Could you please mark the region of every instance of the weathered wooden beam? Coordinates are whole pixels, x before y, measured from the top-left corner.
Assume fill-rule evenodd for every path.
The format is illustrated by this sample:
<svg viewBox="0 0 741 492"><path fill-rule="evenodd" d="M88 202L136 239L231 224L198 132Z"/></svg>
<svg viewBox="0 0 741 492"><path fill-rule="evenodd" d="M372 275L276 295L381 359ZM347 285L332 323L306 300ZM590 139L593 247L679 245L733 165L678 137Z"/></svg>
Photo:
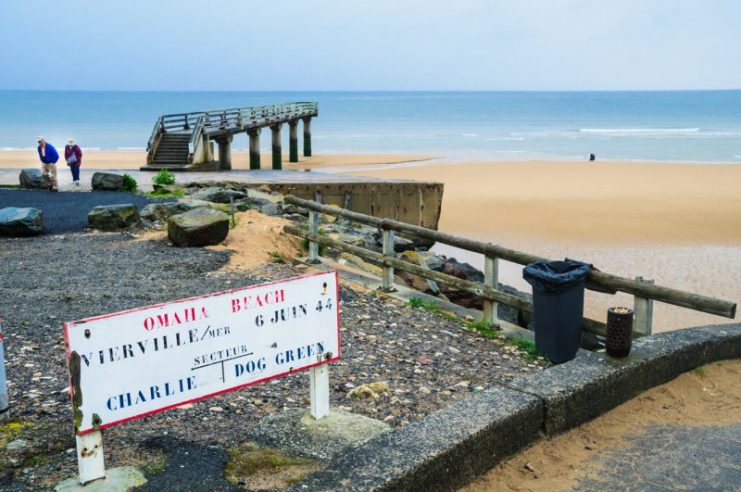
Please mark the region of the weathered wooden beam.
<svg viewBox="0 0 741 492"><path fill-rule="evenodd" d="M319 211L331 215L338 216L383 229L391 229L425 239L436 241L470 251L523 265L545 259L534 255L488 243L472 240L425 228L388 219L369 216L346 210L325 206L288 195L284 200L288 203ZM646 298L728 318L735 318L736 303L703 295L641 282L602 272L593 268L588 275L586 285L588 289L600 292L614 293L620 291Z"/></svg>
<svg viewBox="0 0 741 492"><path fill-rule="evenodd" d="M529 313L533 313L533 306L531 302L524 298L495 289L476 282L464 280L457 277L421 267L421 266L398 259L389 257L379 253L323 236L307 233L297 226L288 225L283 228L285 232L296 236L306 238L311 242L316 242L338 250L344 251L386 267L393 267L419 276L427 279L450 285L461 290L474 294L484 299L508 305ZM598 321L584 318L584 329L589 332L603 335L606 331L606 325Z"/></svg>

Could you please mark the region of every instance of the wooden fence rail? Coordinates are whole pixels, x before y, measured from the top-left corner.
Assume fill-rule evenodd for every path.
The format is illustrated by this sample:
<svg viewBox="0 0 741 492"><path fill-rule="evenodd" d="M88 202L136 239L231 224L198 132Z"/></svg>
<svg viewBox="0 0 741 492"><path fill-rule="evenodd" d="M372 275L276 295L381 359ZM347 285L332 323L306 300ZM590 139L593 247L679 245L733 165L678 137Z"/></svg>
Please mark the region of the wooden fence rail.
<svg viewBox="0 0 741 492"><path fill-rule="evenodd" d="M285 232L310 240L310 260L316 260L317 244L321 244L371 260L383 266L382 287L392 288L394 267L427 279L442 282L484 298L484 319L496 323L496 302L502 303L532 313L532 304L526 299L497 290L498 259L525 265L544 258L492 244L468 239L429 229L385 218L379 218L319 203L321 197L317 196L317 201L310 201L287 195L283 201L310 210L310 228L308 232L294 226L286 226ZM735 318L736 304L728 301L656 285L649 281L625 278L592 269L587 278L586 289L613 294L618 291L634 295L636 316L635 327L638 335L646 335L652 332L652 301L659 301L728 318ZM439 242L485 255L485 283L472 282L421 267L395 258L393 247L393 231ZM318 235L319 213L343 218L379 228L383 231L383 254ZM598 321L584 318L585 331L605 335L605 324Z"/></svg>

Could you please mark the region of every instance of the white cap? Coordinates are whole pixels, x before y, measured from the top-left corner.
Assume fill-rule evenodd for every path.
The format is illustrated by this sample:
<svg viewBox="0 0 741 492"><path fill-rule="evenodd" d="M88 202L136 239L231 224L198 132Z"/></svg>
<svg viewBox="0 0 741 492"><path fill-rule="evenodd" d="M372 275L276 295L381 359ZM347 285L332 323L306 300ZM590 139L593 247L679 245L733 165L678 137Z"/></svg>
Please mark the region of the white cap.
<svg viewBox="0 0 741 492"><path fill-rule="evenodd" d="M68 143L68 144L73 145L75 142L73 138L69 138Z"/></svg>
<svg viewBox="0 0 741 492"><path fill-rule="evenodd" d="M37 139L37 141L40 141L45 140L43 136L38 136Z"/></svg>

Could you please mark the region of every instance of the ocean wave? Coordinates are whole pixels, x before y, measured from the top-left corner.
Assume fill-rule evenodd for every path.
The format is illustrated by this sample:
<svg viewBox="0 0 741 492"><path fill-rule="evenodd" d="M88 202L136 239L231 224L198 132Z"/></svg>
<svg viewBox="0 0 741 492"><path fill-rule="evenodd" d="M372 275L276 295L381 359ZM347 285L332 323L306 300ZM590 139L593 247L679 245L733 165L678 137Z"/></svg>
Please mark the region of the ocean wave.
<svg viewBox="0 0 741 492"><path fill-rule="evenodd" d="M35 151L38 149L35 147L0 147L0 151Z"/></svg>
<svg viewBox="0 0 741 492"><path fill-rule="evenodd" d="M144 151L146 150L145 147L117 147L116 150L123 151Z"/></svg>
<svg viewBox="0 0 741 492"><path fill-rule="evenodd" d="M664 134L668 135L673 134L681 134L696 133L700 132L700 128L580 128L578 132L583 133L617 135L653 135Z"/></svg>
<svg viewBox="0 0 741 492"><path fill-rule="evenodd" d="M486 141L524 141L526 137L488 137L483 139Z"/></svg>

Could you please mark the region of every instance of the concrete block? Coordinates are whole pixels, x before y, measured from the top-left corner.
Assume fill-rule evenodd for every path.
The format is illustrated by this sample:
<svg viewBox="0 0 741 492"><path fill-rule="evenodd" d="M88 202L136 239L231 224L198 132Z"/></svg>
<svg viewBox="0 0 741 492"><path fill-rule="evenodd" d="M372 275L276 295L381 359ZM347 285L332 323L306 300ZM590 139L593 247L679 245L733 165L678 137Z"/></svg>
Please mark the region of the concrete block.
<svg viewBox="0 0 741 492"><path fill-rule="evenodd" d="M84 486L79 483L78 477L68 479L60 483L54 488L55 492L92 492L129 491L146 484L147 480L139 470L130 466L106 469L106 477L92 482Z"/></svg>
<svg viewBox="0 0 741 492"><path fill-rule="evenodd" d="M538 398L504 388L489 389L458 402L400 430L379 436L352 452L346 452L331 461L328 467L291 486L288 491L356 491L385 490L423 491L454 490L486 471L505 457L518 451L538 438L542 419L542 403Z"/></svg>
<svg viewBox="0 0 741 492"><path fill-rule="evenodd" d="M543 431L548 435L557 434L591 420L624 402L651 388L669 381L684 373L704 364L725 359L741 357L741 324L730 324L672 331L636 340L629 356L621 359L602 354L580 351L576 359L564 364L551 368L539 374L515 381L508 387L542 398L544 405Z"/></svg>

